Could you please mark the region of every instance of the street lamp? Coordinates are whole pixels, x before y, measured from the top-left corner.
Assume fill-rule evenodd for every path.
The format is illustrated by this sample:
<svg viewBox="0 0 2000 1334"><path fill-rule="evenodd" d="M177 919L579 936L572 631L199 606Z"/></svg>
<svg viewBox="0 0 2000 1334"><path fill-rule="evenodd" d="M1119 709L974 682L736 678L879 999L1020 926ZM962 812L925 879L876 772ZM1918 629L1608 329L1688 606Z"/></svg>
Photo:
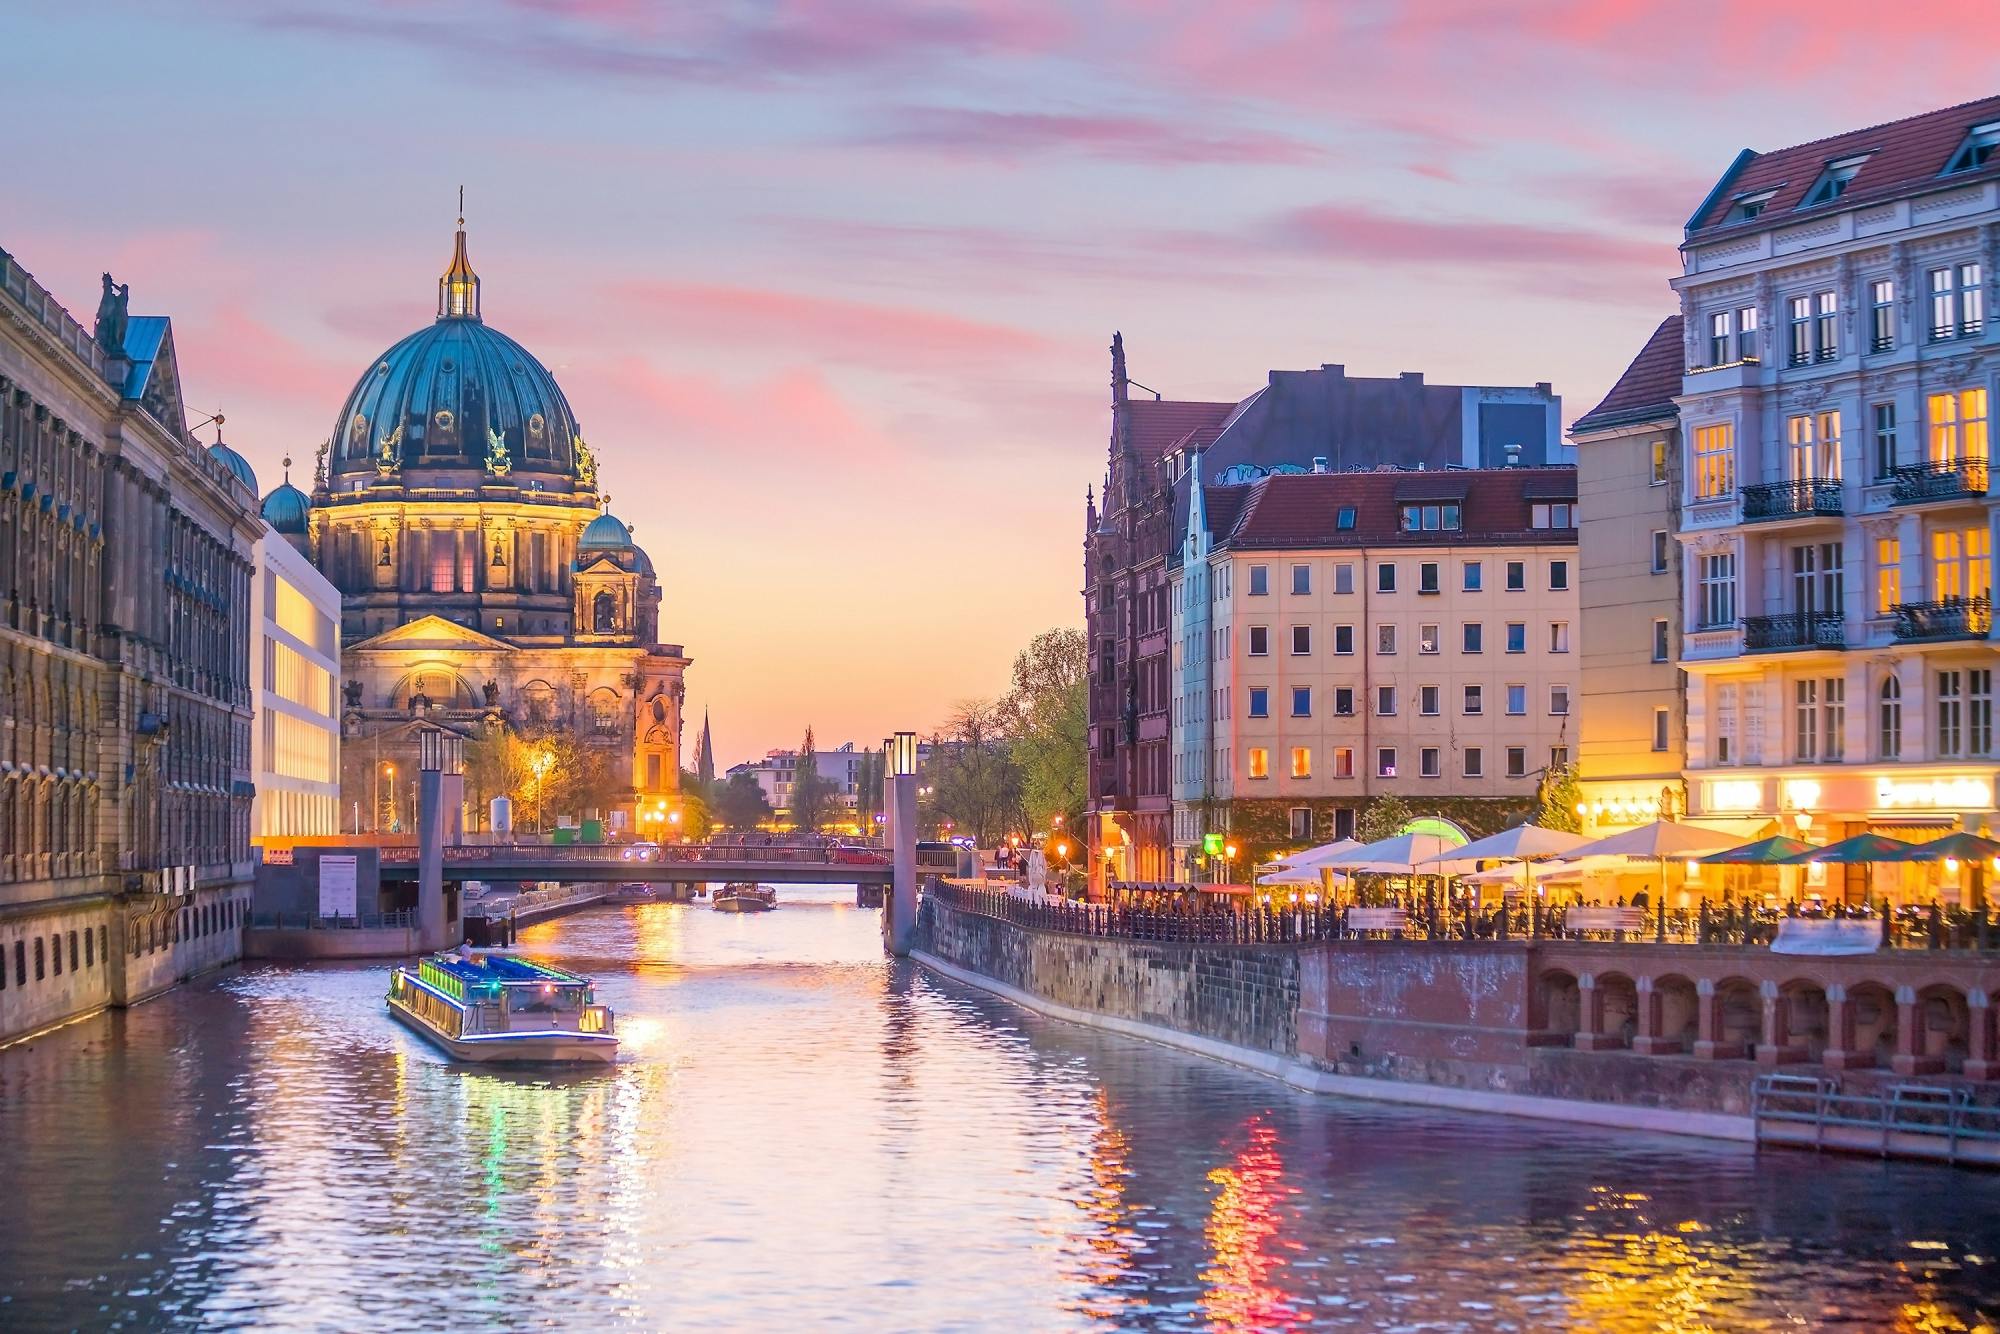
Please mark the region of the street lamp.
<svg viewBox="0 0 2000 1334"><path fill-rule="evenodd" d="M376 805L379 821L381 812L380 797L381 779L386 776L389 783L389 801L387 815L390 831L394 832L397 828L395 782L395 765L385 762L378 773L376 787Z"/></svg>
<svg viewBox="0 0 2000 1334"><path fill-rule="evenodd" d="M535 822L537 833L543 833L542 814L543 789L546 776L554 762L552 754L545 748L536 752L530 762L530 766L535 778Z"/></svg>

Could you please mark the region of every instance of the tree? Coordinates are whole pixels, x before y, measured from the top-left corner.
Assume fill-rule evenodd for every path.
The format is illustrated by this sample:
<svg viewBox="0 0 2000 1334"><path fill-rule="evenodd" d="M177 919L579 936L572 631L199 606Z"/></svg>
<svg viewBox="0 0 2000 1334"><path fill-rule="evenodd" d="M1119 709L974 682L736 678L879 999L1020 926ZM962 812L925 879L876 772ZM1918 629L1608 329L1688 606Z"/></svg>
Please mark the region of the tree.
<svg viewBox="0 0 2000 1334"><path fill-rule="evenodd" d="M1003 841L1009 829L1024 825L1021 775L1001 727L1001 713L997 704L962 700L934 744L927 781L932 790L933 813L952 825L952 832L971 836L980 847L994 847Z"/></svg>
<svg viewBox="0 0 2000 1334"><path fill-rule="evenodd" d="M1581 833L1581 819L1577 809L1581 794L1575 771L1567 765L1552 766L1545 771L1538 786L1534 823L1550 829L1574 833Z"/></svg>
<svg viewBox="0 0 2000 1334"><path fill-rule="evenodd" d="M718 785L713 805L713 814L733 830L741 831L754 828L771 818L772 808L758 779L753 773L741 772L730 776L726 782Z"/></svg>
<svg viewBox="0 0 2000 1334"><path fill-rule="evenodd" d="M1356 821L1355 838L1364 844L1395 836L1412 817L1411 809L1400 797L1390 794L1374 798Z"/></svg>
<svg viewBox="0 0 2000 1334"><path fill-rule="evenodd" d="M629 786L608 752L583 745L571 733L555 729L523 734L498 723L468 741L465 757L468 798L482 804L502 794L513 799L515 824L544 829L566 814L581 817L602 813L629 796Z"/></svg>
<svg viewBox="0 0 2000 1334"><path fill-rule="evenodd" d="M882 809L881 794L886 768L886 756L882 750L869 750L860 752L857 763L855 820L858 831L864 836L876 833L879 827L874 817Z"/></svg>
<svg viewBox="0 0 2000 1334"><path fill-rule="evenodd" d="M834 785L819 773L813 731L809 725L795 763L789 806L790 816L796 830L806 833L818 833L835 798Z"/></svg>
<svg viewBox="0 0 2000 1334"><path fill-rule="evenodd" d="M526 749L519 737L503 723L495 721L469 736L464 749L466 800L474 815L474 828L490 809L493 798L504 796L513 798L518 808L521 793L531 776ZM516 823L525 823L531 812L517 808L513 813Z"/></svg>
<svg viewBox="0 0 2000 1334"><path fill-rule="evenodd" d="M1049 828L1060 815L1070 828L1081 828L1087 792L1087 642L1082 632L1062 627L1041 633L1015 659L1011 688L998 705L999 723L1013 742L1013 758L1020 772L1025 822L1031 828Z"/></svg>

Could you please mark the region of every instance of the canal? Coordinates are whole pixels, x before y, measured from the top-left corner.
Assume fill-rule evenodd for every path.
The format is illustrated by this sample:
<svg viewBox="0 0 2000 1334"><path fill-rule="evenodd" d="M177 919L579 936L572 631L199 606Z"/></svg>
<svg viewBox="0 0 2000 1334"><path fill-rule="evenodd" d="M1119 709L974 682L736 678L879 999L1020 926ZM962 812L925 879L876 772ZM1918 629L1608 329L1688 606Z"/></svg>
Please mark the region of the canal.
<svg viewBox="0 0 2000 1334"><path fill-rule="evenodd" d="M0 1330L135 1327L450 1328L1259 1329L1975 1329L2000 1317L2000 1179L1925 1166L1844 1160L1332 1100L1162 1048L1056 1023L881 956L875 914L852 907L852 891L784 890L778 913L740 918L673 904L596 909L525 932L523 948L597 977L627 1039L613 1072L559 1078L455 1068L384 1016L381 967L253 967L206 979L136 1010L83 1021L0 1055Z"/></svg>

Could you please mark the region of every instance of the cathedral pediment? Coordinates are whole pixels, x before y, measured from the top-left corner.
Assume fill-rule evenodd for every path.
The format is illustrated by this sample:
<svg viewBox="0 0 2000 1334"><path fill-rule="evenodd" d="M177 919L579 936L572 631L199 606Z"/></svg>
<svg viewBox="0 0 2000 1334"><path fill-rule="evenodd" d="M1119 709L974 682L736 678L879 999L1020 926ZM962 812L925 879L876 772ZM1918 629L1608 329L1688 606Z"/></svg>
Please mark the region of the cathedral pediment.
<svg viewBox="0 0 2000 1334"><path fill-rule="evenodd" d="M514 652L515 645L436 615L430 614L350 645L345 651Z"/></svg>

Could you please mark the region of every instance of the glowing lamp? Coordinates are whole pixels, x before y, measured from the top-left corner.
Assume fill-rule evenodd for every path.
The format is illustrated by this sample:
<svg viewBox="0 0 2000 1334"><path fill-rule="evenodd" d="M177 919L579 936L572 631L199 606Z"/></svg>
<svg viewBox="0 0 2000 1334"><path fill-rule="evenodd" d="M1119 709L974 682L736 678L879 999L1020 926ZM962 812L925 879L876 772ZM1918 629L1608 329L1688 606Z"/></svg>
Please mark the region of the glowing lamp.
<svg viewBox="0 0 2000 1334"><path fill-rule="evenodd" d="M1055 849L1059 858L1067 858L1068 854L1068 846L1066 842L1058 842Z"/></svg>
<svg viewBox="0 0 2000 1334"><path fill-rule="evenodd" d="M915 775L917 771L917 745L916 734L912 731L897 731L891 738L892 743L889 758L889 773L898 777Z"/></svg>
<svg viewBox="0 0 2000 1334"><path fill-rule="evenodd" d="M1959 862L1957 858L1949 857L1945 859L1943 864L1947 872L1955 874L1959 867Z"/></svg>
<svg viewBox="0 0 2000 1334"><path fill-rule="evenodd" d="M1231 842L1225 846L1225 856L1232 860L1238 855L1238 847Z"/></svg>
<svg viewBox="0 0 2000 1334"><path fill-rule="evenodd" d="M1580 817L1588 813L1588 806L1586 802L1578 801L1575 805L1575 811Z"/></svg>

